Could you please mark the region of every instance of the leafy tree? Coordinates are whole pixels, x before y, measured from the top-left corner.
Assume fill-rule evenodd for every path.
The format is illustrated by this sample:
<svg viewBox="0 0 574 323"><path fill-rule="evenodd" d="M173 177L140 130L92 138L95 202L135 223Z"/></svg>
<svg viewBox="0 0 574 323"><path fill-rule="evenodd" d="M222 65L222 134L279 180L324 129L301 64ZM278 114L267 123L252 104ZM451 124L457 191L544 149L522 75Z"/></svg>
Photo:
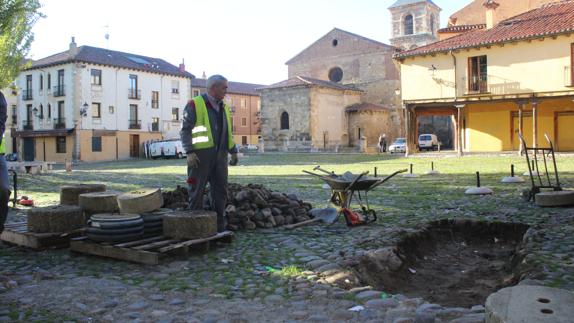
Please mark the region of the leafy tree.
<svg viewBox="0 0 574 323"><path fill-rule="evenodd" d="M33 39L32 26L44 15L38 11L41 6L38 0L0 0L0 88L4 88L10 85L16 78L20 70L23 66L24 59L30 49Z"/></svg>

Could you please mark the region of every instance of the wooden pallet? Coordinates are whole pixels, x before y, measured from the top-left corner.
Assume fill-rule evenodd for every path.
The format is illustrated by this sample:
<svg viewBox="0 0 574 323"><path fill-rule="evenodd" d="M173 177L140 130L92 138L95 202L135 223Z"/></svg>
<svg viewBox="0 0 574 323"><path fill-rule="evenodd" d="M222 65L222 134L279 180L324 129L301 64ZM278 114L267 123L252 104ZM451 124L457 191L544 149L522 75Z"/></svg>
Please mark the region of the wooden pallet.
<svg viewBox="0 0 574 323"><path fill-rule="evenodd" d="M0 236L0 240L12 244L37 250L41 250L51 248L64 248L69 246L71 237L82 235L80 231L77 231L69 233L36 233L28 231L27 222L19 222L17 223L7 223L4 230Z"/></svg>
<svg viewBox="0 0 574 323"><path fill-rule="evenodd" d="M211 237L207 238L192 240L171 239L163 236L157 236L134 241L114 244L91 241L85 237L80 237L72 239L70 246L70 250L78 253L105 257L138 263L156 265L169 256L180 255L187 255L191 251L208 251L212 243L217 242L231 243L234 237L233 231L225 231Z"/></svg>

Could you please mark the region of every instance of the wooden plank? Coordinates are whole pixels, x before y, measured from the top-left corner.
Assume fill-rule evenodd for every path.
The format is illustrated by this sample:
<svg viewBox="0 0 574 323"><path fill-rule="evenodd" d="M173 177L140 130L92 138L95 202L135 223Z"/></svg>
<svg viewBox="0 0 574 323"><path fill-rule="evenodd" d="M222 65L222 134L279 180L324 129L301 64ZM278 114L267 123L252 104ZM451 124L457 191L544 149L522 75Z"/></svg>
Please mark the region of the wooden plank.
<svg viewBox="0 0 574 323"><path fill-rule="evenodd" d="M40 248L38 240L36 237L32 236L25 235L21 233L9 230L4 230L0 236L1 240L9 243L34 249L38 249Z"/></svg>
<svg viewBox="0 0 574 323"><path fill-rule="evenodd" d="M168 240L160 241L135 247L134 247L130 249L139 250L150 250L155 248L159 248L164 246L179 242L181 242L181 240L179 240L175 239L175 240L170 239Z"/></svg>
<svg viewBox="0 0 574 323"><path fill-rule="evenodd" d="M206 238L191 240L184 241L180 243L175 244L158 249L158 252L163 253L165 253L173 250L176 249L184 247L188 247L194 245L205 243L211 241L220 239L229 236L233 236L233 233L230 231L226 231L219 233L214 236Z"/></svg>
<svg viewBox="0 0 574 323"><path fill-rule="evenodd" d="M155 236L157 237L153 237L134 241L117 244L113 245L116 247L125 248L130 247L134 247L140 245L141 245L160 240L166 239L166 237L160 236Z"/></svg>
<svg viewBox="0 0 574 323"><path fill-rule="evenodd" d="M84 241L72 241L70 245L70 250L79 253L100 256L121 260L153 265L159 264L160 256L158 253L144 251L126 248L120 248L112 246L107 246L92 242Z"/></svg>

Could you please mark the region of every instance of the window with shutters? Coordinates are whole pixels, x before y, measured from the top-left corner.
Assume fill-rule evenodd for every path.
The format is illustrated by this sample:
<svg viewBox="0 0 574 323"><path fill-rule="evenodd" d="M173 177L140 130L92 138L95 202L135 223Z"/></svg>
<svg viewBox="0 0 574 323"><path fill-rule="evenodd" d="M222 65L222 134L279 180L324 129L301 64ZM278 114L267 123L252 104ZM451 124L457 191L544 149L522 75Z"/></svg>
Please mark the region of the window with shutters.
<svg viewBox="0 0 574 323"><path fill-rule="evenodd" d="M483 56L468 57L468 86L469 92L485 93L488 92L487 75L487 56L483 55Z"/></svg>

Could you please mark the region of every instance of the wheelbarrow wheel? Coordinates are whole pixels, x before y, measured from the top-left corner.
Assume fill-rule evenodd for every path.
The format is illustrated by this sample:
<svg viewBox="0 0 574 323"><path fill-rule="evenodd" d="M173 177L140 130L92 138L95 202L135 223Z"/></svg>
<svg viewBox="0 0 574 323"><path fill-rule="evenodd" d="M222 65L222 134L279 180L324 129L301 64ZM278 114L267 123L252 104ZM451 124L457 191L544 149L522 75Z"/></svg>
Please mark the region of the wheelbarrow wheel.
<svg viewBox="0 0 574 323"><path fill-rule="evenodd" d="M524 189L521 194L522 199L526 202L528 202L533 199L533 193L531 189Z"/></svg>

